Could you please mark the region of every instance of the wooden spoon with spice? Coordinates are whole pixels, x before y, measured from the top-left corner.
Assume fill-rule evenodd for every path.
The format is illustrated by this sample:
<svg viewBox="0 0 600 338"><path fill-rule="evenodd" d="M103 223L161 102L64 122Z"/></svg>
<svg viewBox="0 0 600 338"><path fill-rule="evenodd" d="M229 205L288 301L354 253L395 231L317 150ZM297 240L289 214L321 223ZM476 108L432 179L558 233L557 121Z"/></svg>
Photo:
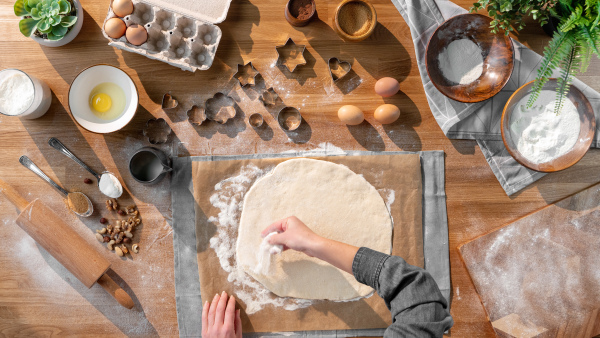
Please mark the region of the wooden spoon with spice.
<svg viewBox="0 0 600 338"><path fill-rule="evenodd" d="M50 178L26 156L22 156L19 161L22 165L29 169L65 196L69 209L74 213L82 217L89 217L93 212L93 205L87 196L80 192L68 192Z"/></svg>

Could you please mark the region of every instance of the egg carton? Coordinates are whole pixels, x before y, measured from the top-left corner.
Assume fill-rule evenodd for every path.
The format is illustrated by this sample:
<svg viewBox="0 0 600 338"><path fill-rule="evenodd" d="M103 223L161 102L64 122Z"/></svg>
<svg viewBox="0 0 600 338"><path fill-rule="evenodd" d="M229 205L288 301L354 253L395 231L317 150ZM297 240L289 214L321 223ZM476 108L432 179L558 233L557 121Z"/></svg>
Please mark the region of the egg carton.
<svg viewBox="0 0 600 338"><path fill-rule="evenodd" d="M137 46L128 42L125 36L118 39L111 38L102 30L103 34L109 41L109 45L127 51L136 53L147 57L165 62L181 69L194 72L198 70L206 70L210 68L214 60L215 55L222 36L222 32L219 27L211 23L180 14L162 7L137 0L133 0L134 8L133 13L122 18L127 27L136 24L144 26L148 33L148 39L144 44ZM111 0L108 13L103 23L103 27L107 20L118 16L113 12Z"/></svg>

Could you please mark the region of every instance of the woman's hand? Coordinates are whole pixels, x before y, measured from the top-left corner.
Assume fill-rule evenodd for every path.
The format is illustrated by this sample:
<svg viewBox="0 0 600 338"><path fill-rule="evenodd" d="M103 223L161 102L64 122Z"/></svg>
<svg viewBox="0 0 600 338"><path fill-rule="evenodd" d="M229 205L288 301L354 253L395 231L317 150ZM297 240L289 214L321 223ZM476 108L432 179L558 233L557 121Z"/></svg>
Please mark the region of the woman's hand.
<svg viewBox="0 0 600 338"><path fill-rule="evenodd" d="M278 221L272 224L262 231L261 235L264 239L269 233L276 232L278 233L271 236L268 241L273 245L282 245L284 250L290 249L302 252L310 256L315 256L314 250L315 246L322 238L316 234L295 216L291 216Z"/></svg>
<svg viewBox="0 0 600 338"><path fill-rule="evenodd" d="M224 291L220 296L215 294L212 303L206 302L203 307L202 320L202 338L242 338L242 326L240 314L240 310L235 309L236 304L234 296L229 297Z"/></svg>
<svg viewBox="0 0 600 338"><path fill-rule="evenodd" d="M329 263L342 270L352 274L352 266L353 260L359 248L340 242L322 237L316 234L295 216L291 216L278 221L269 226L260 233L264 239L269 233L278 232L267 239L271 245L282 245L284 250L291 249L301 252L309 256L317 258Z"/></svg>

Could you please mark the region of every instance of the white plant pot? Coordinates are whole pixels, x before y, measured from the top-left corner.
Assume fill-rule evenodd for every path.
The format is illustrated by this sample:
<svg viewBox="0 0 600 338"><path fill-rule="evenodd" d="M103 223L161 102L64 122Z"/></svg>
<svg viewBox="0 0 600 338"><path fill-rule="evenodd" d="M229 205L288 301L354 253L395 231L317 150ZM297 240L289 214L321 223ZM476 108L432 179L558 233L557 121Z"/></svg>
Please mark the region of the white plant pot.
<svg viewBox="0 0 600 338"><path fill-rule="evenodd" d="M74 40L79 33L82 27L84 18L83 9L81 4L79 0L73 0L73 4L75 5L77 11L76 12L77 20L75 24L63 38L59 40L49 40L45 39L32 35L31 38L35 41L41 45L51 47L57 47L65 45Z"/></svg>

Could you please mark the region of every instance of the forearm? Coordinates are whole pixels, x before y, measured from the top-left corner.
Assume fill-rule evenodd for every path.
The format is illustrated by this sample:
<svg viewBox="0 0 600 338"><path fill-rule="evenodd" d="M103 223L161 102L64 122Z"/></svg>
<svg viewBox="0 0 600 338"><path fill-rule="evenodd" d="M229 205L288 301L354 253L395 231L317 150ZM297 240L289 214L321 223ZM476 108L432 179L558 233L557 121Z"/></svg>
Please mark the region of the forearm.
<svg viewBox="0 0 600 338"><path fill-rule="evenodd" d="M348 244L325 238L319 237L307 248L306 254L310 256L318 258L348 273L352 274L352 266L354 258L359 248Z"/></svg>

